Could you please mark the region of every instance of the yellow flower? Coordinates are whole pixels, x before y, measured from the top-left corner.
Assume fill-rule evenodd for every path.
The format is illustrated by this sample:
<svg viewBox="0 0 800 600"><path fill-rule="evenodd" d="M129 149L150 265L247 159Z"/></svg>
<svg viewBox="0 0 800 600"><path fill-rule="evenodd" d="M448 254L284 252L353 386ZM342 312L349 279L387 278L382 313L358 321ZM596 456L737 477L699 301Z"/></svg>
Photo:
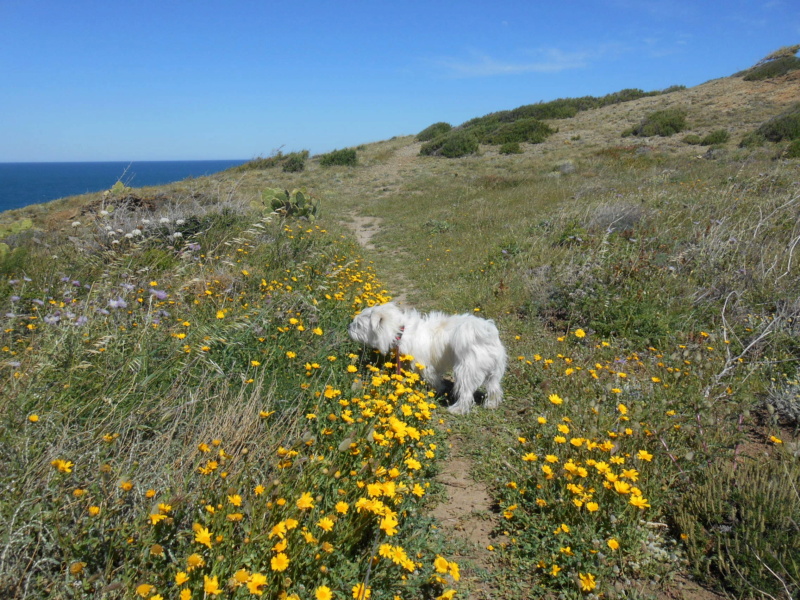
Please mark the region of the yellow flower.
<svg viewBox="0 0 800 600"><path fill-rule="evenodd" d="M312 496L310 492L304 492L301 496L296 503L297 507L302 510L313 508L314 505Z"/></svg>
<svg viewBox="0 0 800 600"><path fill-rule="evenodd" d="M596 583L594 575L590 573L582 574L584 573L579 573L579 576L581 588L582 591L591 591L596 587Z"/></svg>
<svg viewBox="0 0 800 600"><path fill-rule="evenodd" d="M449 563L447 560L440 555L438 555L434 562L434 566L436 570L436 572L441 573L445 573L448 571Z"/></svg>
<svg viewBox="0 0 800 600"><path fill-rule="evenodd" d="M326 586L319 586L315 591L315 600L332 600L333 595L330 589Z"/></svg>
<svg viewBox="0 0 800 600"><path fill-rule="evenodd" d="M39 416L35 414L31 414L28 418L29 422L34 423L38 422L39 420Z"/></svg>
<svg viewBox="0 0 800 600"><path fill-rule="evenodd" d="M263 590L261 590L261 586L266 585L267 581L267 577L265 575L258 573L253 573L247 583L247 587L251 594L256 595L263 595Z"/></svg>
<svg viewBox="0 0 800 600"><path fill-rule="evenodd" d="M536 461L538 458L536 454L532 453L525 453L527 454L523 455L522 460L528 462Z"/></svg>
<svg viewBox="0 0 800 600"><path fill-rule="evenodd" d="M550 394L548 398L551 403L555 405L559 405L563 403L563 399L559 396L556 394Z"/></svg>
<svg viewBox="0 0 800 600"><path fill-rule="evenodd" d="M71 473L74 466L74 463L70 461L66 461L61 459L56 459L51 461L51 465L56 468L59 472L66 473Z"/></svg>
<svg viewBox="0 0 800 600"><path fill-rule="evenodd" d="M338 513L342 514L346 514L349 509L349 505L345 502L341 501L336 504L335 508Z"/></svg>
<svg viewBox="0 0 800 600"><path fill-rule="evenodd" d="M365 587L363 583L359 583L352 587L352 592L354 600L365 600L371 597L371 590Z"/></svg>
<svg viewBox="0 0 800 600"><path fill-rule="evenodd" d="M191 590L187 588L181 590L180 595L180 600L190 600L191 598Z"/></svg>
<svg viewBox="0 0 800 600"><path fill-rule="evenodd" d="M347 370L348 373L355 373L359 370L358 369L355 365L349 365L346 370Z"/></svg>
<svg viewBox="0 0 800 600"><path fill-rule="evenodd" d="M204 592L207 594L216 595L220 594L223 590L219 588L218 578L217 576L209 577L208 575L204 575Z"/></svg>
<svg viewBox="0 0 800 600"><path fill-rule="evenodd" d="M188 570L192 570L192 569L201 567L205 565L205 562L201 555L195 553L187 557L187 562Z"/></svg>
<svg viewBox="0 0 800 600"><path fill-rule="evenodd" d="M312 330L312 333L319 336L323 335L323 331L321 328L317 327Z"/></svg>
<svg viewBox="0 0 800 600"><path fill-rule="evenodd" d="M638 508L643 509L650 507L648 500L644 498L640 495L631 495L629 502L632 505Z"/></svg>
<svg viewBox="0 0 800 600"><path fill-rule="evenodd" d="M256 367L261 365L261 363L259 361L255 360L251 360L251 366L252 366Z"/></svg>
<svg viewBox="0 0 800 600"><path fill-rule="evenodd" d="M155 590L154 586L147 584L142 584L136 587L136 594L143 598L145 598L151 594Z"/></svg>
<svg viewBox="0 0 800 600"><path fill-rule="evenodd" d="M334 523L330 518L326 517L319 520L317 524L320 528L327 532L329 532L333 529Z"/></svg>
<svg viewBox="0 0 800 600"><path fill-rule="evenodd" d="M241 496L237 494L232 494L234 495L229 495L227 498L229 502L233 505L237 507L241 506L242 502L242 500Z"/></svg>
<svg viewBox="0 0 800 600"><path fill-rule="evenodd" d="M586 505L587 510L590 512L595 512L599 510L599 507L598 503L594 502L588 502Z"/></svg>
<svg viewBox="0 0 800 600"><path fill-rule="evenodd" d="M189 580L189 578L186 572L181 571L176 574L175 579L175 584L179 586L185 583Z"/></svg>
<svg viewBox="0 0 800 600"><path fill-rule="evenodd" d="M211 540L211 535L210 531L206 528L201 526L197 526L195 530L196 534L195 539L196 542L207 546L210 549L212 545Z"/></svg>
<svg viewBox="0 0 800 600"><path fill-rule="evenodd" d="M120 488L124 491L129 491L133 488L133 484L131 481L125 480L127 481L122 481L119 485Z"/></svg>
<svg viewBox="0 0 800 600"><path fill-rule="evenodd" d="M100 507L96 506L90 506L88 509L89 514L94 517L99 515L101 511Z"/></svg>
<svg viewBox="0 0 800 600"><path fill-rule="evenodd" d="M281 552L271 559L270 565L272 570L279 572L283 571L289 566L290 560L285 553Z"/></svg>
<svg viewBox="0 0 800 600"><path fill-rule="evenodd" d="M575 337L579 338L583 338L587 335L586 334L584 330L579 328L574 333Z"/></svg>
<svg viewBox="0 0 800 600"><path fill-rule="evenodd" d="M775 444L781 444L784 442L780 439L773 435L770 436L770 441Z"/></svg>
<svg viewBox="0 0 800 600"><path fill-rule="evenodd" d="M155 514L150 514L149 517L150 522L152 525L156 525L160 522L168 518L167 515L157 513Z"/></svg>
<svg viewBox="0 0 800 600"><path fill-rule="evenodd" d="M216 318L219 319L224 319L225 317L225 312L222 310L218 310L216 313Z"/></svg>
<svg viewBox="0 0 800 600"><path fill-rule="evenodd" d="M648 462L652 460L653 457L654 456L645 450L641 450L637 453L636 457L640 459Z"/></svg>
<svg viewBox="0 0 800 600"><path fill-rule="evenodd" d="M618 541L616 539L612 538L607 541L607 543L608 547L613 550L615 550L619 549L620 545Z"/></svg>

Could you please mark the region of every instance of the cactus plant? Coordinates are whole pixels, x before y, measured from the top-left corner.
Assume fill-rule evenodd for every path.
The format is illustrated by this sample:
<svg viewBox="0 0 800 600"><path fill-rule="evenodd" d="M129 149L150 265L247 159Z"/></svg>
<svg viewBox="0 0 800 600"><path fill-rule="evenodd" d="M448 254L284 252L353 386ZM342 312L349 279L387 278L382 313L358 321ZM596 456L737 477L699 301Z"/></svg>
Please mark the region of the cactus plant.
<svg viewBox="0 0 800 600"><path fill-rule="evenodd" d="M285 217L292 216L314 221L319 209L319 201L308 193L305 188L295 189L291 191L275 188L268 188L262 192L261 201L252 202L252 207L258 210L274 212Z"/></svg>

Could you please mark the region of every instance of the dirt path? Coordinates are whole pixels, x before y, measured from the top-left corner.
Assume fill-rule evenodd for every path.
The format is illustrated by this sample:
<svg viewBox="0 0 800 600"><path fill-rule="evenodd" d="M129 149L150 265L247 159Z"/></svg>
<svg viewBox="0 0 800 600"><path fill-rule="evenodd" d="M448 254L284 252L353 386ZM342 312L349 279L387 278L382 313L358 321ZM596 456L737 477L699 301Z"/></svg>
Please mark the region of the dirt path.
<svg viewBox="0 0 800 600"><path fill-rule="evenodd" d="M492 569L493 553L486 548L491 543L491 535L497 524L498 516L493 511L493 501L486 486L472 478L473 462L461 451L463 440L454 435L449 441L451 446L451 456L436 479L446 490L446 499L436 506L431 513L439 522L445 536L458 547L458 555L452 558L458 562L462 575L460 597L465 597L469 600L485 600L497 598L499 593L488 584L486 575ZM419 150L419 143L401 148L379 167L377 177L383 184L382 193L391 193L401 181L405 169L412 167ZM382 218L366 216L354 213L348 225L353 232L360 246L368 252L378 250L372 239L381 231ZM400 273L383 273L384 277L393 284L394 301L401 304L406 303L408 294L413 291L413 285Z"/></svg>

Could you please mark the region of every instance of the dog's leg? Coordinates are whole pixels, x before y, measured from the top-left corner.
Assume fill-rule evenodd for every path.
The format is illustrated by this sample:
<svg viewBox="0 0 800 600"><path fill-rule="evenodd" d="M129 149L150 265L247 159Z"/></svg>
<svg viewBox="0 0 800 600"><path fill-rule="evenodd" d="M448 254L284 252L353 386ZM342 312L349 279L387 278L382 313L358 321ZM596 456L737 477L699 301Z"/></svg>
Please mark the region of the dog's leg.
<svg viewBox="0 0 800 600"><path fill-rule="evenodd" d="M452 405L448 407L449 411L455 414L468 414L474 404L474 394L481 382L482 377L469 370L463 363L455 366L453 373L454 385L452 395L456 397L456 402Z"/></svg>
<svg viewBox="0 0 800 600"><path fill-rule="evenodd" d="M499 376L495 373L491 373L485 383L487 395L485 405L488 408L497 408L503 399L503 392L500 385L501 373Z"/></svg>
<svg viewBox="0 0 800 600"><path fill-rule="evenodd" d="M430 385L436 390L437 394L443 394L447 388L442 377L436 370L431 367L426 367L423 371L423 376L426 381Z"/></svg>

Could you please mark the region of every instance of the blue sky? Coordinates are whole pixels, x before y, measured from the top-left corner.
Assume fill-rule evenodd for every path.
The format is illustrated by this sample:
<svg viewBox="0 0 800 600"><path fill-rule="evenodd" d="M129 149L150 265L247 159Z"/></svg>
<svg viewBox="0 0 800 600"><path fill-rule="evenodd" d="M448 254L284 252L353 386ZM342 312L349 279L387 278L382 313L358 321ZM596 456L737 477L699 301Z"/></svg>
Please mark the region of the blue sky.
<svg viewBox="0 0 800 600"><path fill-rule="evenodd" d="M55 161L237 159L301 149L316 153L417 132L435 121L458 123L491 112L558 97L600 95L631 87L654 91L675 84L692 86L744 69L780 46L800 43L800 6L796 0L728 1L677 0L519 1L286 1L69 0L0 0L0 162Z"/></svg>

